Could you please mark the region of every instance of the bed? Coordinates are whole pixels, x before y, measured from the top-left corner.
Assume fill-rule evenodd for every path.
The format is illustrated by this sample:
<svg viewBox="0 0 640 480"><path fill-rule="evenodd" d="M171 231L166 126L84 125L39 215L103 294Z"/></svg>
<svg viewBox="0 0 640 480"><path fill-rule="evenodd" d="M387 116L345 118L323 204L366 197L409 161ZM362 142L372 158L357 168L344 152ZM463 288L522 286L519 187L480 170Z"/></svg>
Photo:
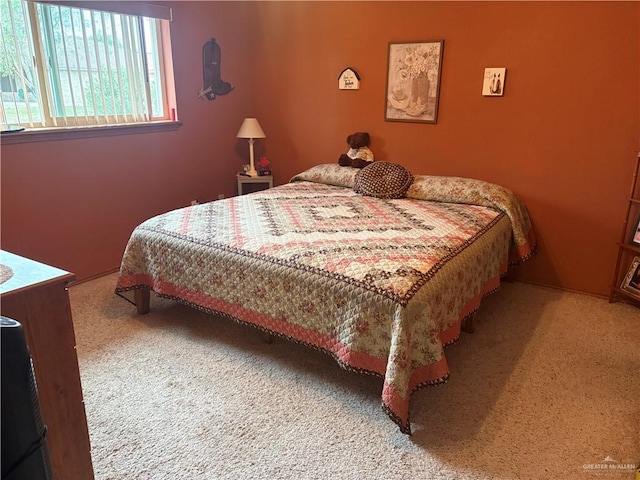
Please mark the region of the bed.
<svg viewBox="0 0 640 480"><path fill-rule="evenodd" d="M508 269L534 255L536 245L526 207L511 191L497 185L468 178L414 175L400 198L381 198L356 192L363 171L330 163L313 167L295 176L289 183L268 190L171 211L143 222L133 231L124 254L116 287L117 294L133 291L139 314L149 311L149 291L213 314L221 315L327 352L344 368L383 377L382 408L404 433L411 434L409 404L412 393L422 387L446 382L449 372L444 349L459 337L463 322L470 320L484 296L497 290Z"/></svg>

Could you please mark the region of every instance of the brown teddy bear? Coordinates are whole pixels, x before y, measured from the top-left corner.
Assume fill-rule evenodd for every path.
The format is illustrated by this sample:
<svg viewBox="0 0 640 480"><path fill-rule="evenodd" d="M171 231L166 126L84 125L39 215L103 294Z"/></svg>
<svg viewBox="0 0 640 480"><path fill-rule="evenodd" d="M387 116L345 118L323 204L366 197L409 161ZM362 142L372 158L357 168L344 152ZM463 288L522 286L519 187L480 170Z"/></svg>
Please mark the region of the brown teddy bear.
<svg viewBox="0 0 640 480"><path fill-rule="evenodd" d="M348 136L346 140L351 149L345 154L341 154L338 160L338 164L341 166L349 166L355 168L363 168L374 161L374 157L373 152L369 149L370 141L370 135L366 132L357 132Z"/></svg>

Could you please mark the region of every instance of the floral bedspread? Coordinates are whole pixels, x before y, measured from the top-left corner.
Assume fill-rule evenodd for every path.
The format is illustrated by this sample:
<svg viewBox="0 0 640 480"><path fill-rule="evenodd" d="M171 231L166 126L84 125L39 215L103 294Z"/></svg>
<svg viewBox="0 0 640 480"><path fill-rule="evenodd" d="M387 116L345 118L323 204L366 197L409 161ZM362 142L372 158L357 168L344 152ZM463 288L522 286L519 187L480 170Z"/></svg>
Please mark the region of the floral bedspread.
<svg viewBox="0 0 640 480"><path fill-rule="evenodd" d="M358 195L350 188L355 174L352 168L329 165L314 167L293 178L291 183L268 190L172 211L147 220L134 230L124 253L116 292L146 288L209 312L221 314L323 350L333 356L343 367L384 376L382 406L404 433L410 433L409 410L410 395L420 387L445 382L449 372L443 348L459 336L461 320L476 311L483 296L498 288L500 275L506 272L509 256L525 260L533 253L535 245L526 209L515 196L503 188L470 180L470 188L464 188L465 179L418 176L406 199L386 200Z"/></svg>

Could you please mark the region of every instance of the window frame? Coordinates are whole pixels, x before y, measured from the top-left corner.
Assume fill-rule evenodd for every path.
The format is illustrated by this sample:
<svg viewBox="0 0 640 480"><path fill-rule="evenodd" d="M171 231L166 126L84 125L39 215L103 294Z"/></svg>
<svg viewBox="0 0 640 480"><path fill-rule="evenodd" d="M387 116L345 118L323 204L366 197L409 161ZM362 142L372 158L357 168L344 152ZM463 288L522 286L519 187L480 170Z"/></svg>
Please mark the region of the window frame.
<svg viewBox="0 0 640 480"><path fill-rule="evenodd" d="M172 18L171 8L134 2L72 1L56 0L25 0L27 4L30 33L34 50L39 50L34 55L34 66L37 72L40 94L38 99L43 119L51 119L54 125L28 127L19 132L1 134L1 144L7 144L101 136L107 136L173 130L182 125L176 119L176 99L170 33L170 22ZM155 34L152 38L158 51L158 76L162 85L159 98L162 107L163 117L151 117L152 108L149 92L146 88L149 115L147 120L124 123L103 123L83 125L81 121L73 125L55 125L61 117L50 111L51 89L47 88L48 76L44 63L45 59L43 52L45 47L41 40L41 27L37 12L37 3L47 5L102 11L114 14L132 15L137 17L138 23L142 23L142 16L155 22ZM69 117L78 120L83 120L82 114ZM141 30L142 42L147 40Z"/></svg>

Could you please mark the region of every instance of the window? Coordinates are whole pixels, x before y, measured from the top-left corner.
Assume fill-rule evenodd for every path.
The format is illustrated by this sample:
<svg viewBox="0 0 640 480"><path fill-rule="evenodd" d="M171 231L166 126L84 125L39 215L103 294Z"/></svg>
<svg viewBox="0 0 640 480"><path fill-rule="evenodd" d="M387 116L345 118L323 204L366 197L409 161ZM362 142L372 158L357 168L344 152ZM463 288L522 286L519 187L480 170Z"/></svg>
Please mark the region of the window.
<svg viewBox="0 0 640 480"><path fill-rule="evenodd" d="M0 0L0 122L6 127L46 128L141 123L172 119L170 112L174 104L173 82L171 60L168 24L172 13L168 8L125 2L114 2L127 11L114 11L110 2L39 2L23 0Z"/></svg>

